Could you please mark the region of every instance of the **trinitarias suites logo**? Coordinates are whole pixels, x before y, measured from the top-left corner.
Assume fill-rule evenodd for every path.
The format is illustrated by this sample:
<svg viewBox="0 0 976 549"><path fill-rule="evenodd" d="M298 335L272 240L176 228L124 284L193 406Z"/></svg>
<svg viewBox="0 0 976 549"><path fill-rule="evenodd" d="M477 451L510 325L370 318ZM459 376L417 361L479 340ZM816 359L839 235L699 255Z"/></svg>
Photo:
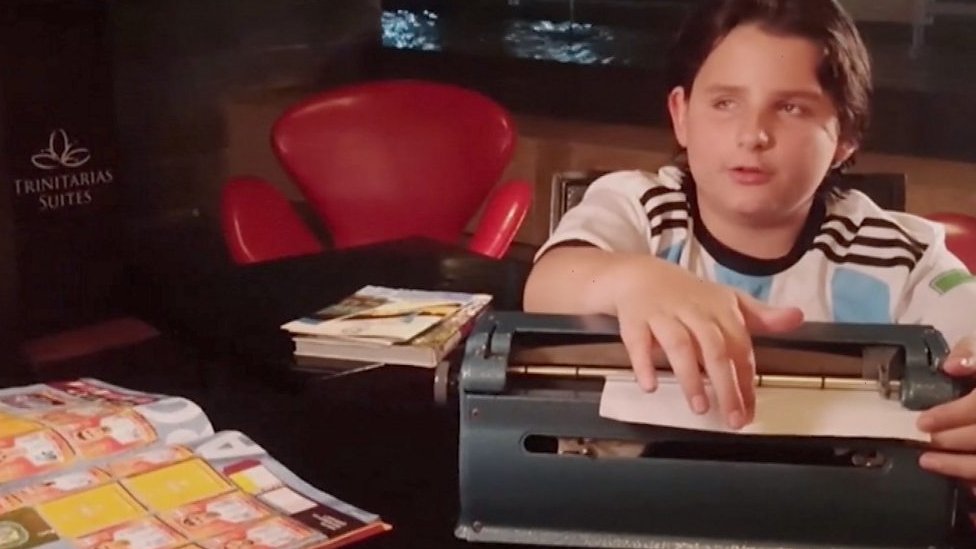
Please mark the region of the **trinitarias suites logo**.
<svg viewBox="0 0 976 549"><path fill-rule="evenodd" d="M36 196L39 212L44 212L90 204L93 200L92 188L114 182L114 175L110 169L96 169L86 168L92 158L91 152L70 139L68 133L63 129L56 129L50 133L47 147L32 155L30 159L33 166L45 173L35 177L14 179L16 197Z"/></svg>

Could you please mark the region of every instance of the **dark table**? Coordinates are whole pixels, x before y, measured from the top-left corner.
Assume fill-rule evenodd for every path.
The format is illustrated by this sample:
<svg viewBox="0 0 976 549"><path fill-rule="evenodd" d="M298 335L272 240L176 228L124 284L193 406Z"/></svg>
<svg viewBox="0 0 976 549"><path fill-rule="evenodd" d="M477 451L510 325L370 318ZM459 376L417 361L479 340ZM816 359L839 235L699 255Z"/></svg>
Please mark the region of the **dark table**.
<svg viewBox="0 0 976 549"><path fill-rule="evenodd" d="M288 389L263 387L235 380L201 398L217 429L238 429L247 434L300 476L321 489L379 515L394 526L394 531L364 543L364 547L414 548L473 547L466 542L454 538L453 530L458 511L457 418L456 405L439 406L432 401L432 371L391 366L339 378L296 377Z"/></svg>
<svg viewBox="0 0 976 549"><path fill-rule="evenodd" d="M496 309L521 309L522 288L531 266L528 262L508 259L496 260L473 253L462 247L422 238L409 239L247 266L216 262L155 263L151 252L143 262L134 264L131 277L139 282L130 299L134 313L162 328L208 356L225 358L230 356L268 361L290 356L293 348L288 335L278 329L281 324L312 312L337 301L367 284L410 288L490 293Z"/></svg>
<svg viewBox="0 0 976 549"><path fill-rule="evenodd" d="M193 356L208 365L206 386L151 376L137 370L117 372L106 380L142 390L162 390L195 399L207 412L217 429L234 429L246 433L297 474L321 489L381 516L395 527L392 532L361 544L365 547L477 547L454 538L453 531L458 509L457 430L456 404L438 405L433 400L433 370L390 366L351 375L330 378L293 370L291 339L278 328L282 323L325 306L367 284L491 293L495 309L520 309L522 288L530 267L526 262L484 258L459 247L420 238L337 252L290 259L248 267L145 264L137 274L144 289L138 305L140 312L194 351Z"/></svg>
<svg viewBox="0 0 976 549"><path fill-rule="evenodd" d="M206 386L176 383L173 379L150 377L133 368L106 380L139 389L179 394L195 400L207 411L216 429L243 431L289 468L316 487L380 516L395 527L392 532L363 542L358 546L381 548L445 548L515 547L511 545L473 544L456 539L453 533L458 513L458 418L456 401L440 406L433 400L433 370L390 366L342 377L322 377L288 368L291 349L288 337L277 328L281 323L335 301L366 283L488 292L494 295L497 309L518 308L528 265L520 262L494 261L472 255L461 249L425 241L408 241L340 253L292 259L248 268L224 267L166 275L164 270L148 282L159 295L168 295L164 303L155 303L157 317L180 332L181 341L195 345L205 360L213 364Z"/></svg>

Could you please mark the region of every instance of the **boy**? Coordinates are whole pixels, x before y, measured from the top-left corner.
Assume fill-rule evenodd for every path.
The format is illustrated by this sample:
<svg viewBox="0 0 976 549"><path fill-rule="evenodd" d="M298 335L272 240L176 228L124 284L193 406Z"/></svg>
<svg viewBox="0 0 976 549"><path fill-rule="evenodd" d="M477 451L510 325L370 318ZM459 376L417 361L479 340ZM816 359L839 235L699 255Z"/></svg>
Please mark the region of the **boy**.
<svg viewBox="0 0 976 549"><path fill-rule="evenodd" d="M754 415L752 332L790 330L804 321L907 323L931 324L941 331L953 349L943 368L953 376L976 372L976 284L960 262L946 250L941 226L908 214L883 211L860 192L839 192L834 175L850 164L867 124L872 80L867 52L849 16L832 0L715 0L705 2L683 27L673 51L668 106L676 139L683 150L674 163L653 175L619 171L592 183L580 205L568 212L541 251L525 287L525 310L541 312L616 315L639 385L653 392L656 382L650 356L652 345L664 351L692 409L701 414L717 404L732 429L742 428ZM918 428L931 433L935 450L922 455L923 468L976 481L976 457L955 452L976 452L976 393L922 413ZM709 402L702 387L706 375L718 402Z"/></svg>

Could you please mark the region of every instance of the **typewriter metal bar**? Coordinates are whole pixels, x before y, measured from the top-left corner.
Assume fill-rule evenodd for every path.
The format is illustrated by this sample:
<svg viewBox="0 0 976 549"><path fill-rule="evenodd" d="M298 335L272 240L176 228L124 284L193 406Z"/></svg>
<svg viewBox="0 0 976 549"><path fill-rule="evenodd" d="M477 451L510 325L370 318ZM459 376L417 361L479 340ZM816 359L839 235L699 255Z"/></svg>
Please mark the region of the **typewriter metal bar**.
<svg viewBox="0 0 976 549"><path fill-rule="evenodd" d="M754 376L753 386L757 387L832 390L852 390L878 392L882 387L876 380L848 377L816 376L790 376L770 374ZM604 368L537 365L510 366L507 371L510 376L536 376L554 378L579 379L587 378L602 379L634 379L633 373L628 370ZM888 381L887 390L881 395L889 399L900 387L900 381ZM659 375L659 382L670 382L673 376L667 374Z"/></svg>
<svg viewBox="0 0 976 549"><path fill-rule="evenodd" d="M758 346L754 349L757 363L757 374L752 382L755 387L767 387L873 391L888 399L899 394L901 383L899 379L891 379L887 373L897 369L894 362L899 359L899 350L894 347L866 347L860 357L822 351ZM634 379L630 361L623 344L618 342L558 345L526 346L513 346L507 370L508 376L533 376L569 379L588 378ZM653 360L660 381L668 383L670 367L664 354L655 349Z"/></svg>

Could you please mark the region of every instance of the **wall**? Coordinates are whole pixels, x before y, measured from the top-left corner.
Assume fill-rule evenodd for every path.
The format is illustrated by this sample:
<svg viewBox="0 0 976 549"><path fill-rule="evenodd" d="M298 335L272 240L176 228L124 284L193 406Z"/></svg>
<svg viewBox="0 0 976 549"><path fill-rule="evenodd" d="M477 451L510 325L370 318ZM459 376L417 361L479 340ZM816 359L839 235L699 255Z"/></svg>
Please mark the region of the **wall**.
<svg viewBox="0 0 976 549"><path fill-rule="evenodd" d="M543 242L547 235L551 176L558 171L589 169L624 169L635 168L652 170L668 161L672 145L670 134L665 130L642 126L606 124L528 115L517 116L519 139L514 158L502 179L520 178L534 182L536 192L533 207L517 239L521 243L536 245ZM901 171L908 175L907 210L921 214L937 211L976 212L976 164L927 158L894 155L865 151L859 155L857 171ZM282 171L270 151L264 138L277 115L288 105L302 97L300 92L282 92L236 99L225 103L225 116L228 121L228 145L223 158L229 172L259 176L267 179L293 200L301 200L301 196Z"/></svg>
<svg viewBox="0 0 976 549"><path fill-rule="evenodd" d="M109 41L106 30L107 5L100 0L7 0L0 5L0 121L3 191L0 195L6 228L0 231L0 239L11 239L0 247L4 264L0 278L15 277L10 296L0 297L4 311L14 311L18 336L62 326L70 319L97 317L112 310L118 262L113 248L120 228L114 215L123 186L117 175L117 159Z"/></svg>
<svg viewBox="0 0 976 549"><path fill-rule="evenodd" d="M2 0L0 8L0 168L6 187L0 198L0 357L9 353L8 335L30 336L115 314L124 301L122 248L118 247L127 228L155 227L168 220L215 209L221 183L227 175L223 157L228 144L224 102L232 97L283 89L314 90L363 78L379 43L381 0ZM209 217L206 236L219 238L217 225ZM186 247L173 246L172 255L187 254Z"/></svg>
<svg viewBox="0 0 976 549"><path fill-rule="evenodd" d="M112 15L123 172L134 180L126 200L137 213L179 212L214 207L221 183L228 175L245 173L268 177L292 199L300 198L271 155L267 142L271 123L286 106L326 86L369 76L375 64L375 74L457 81L488 93L513 109L537 113L551 118L522 117L522 140L509 174L533 178L540 191L530 225L518 236L522 242L540 241L541 216L547 212L548 180L553 170L582 167L655 166L667 159L668 137L645 120L632 118L626 107L663 115L646 107L646 97L655 96L650 86L614 87L618 95L596 94L585 85L601 86L608 76L560 64L423 55L412 52L383 51L371 58L379 33L380 0L206 0L143 0L138 2L114 0ZM962 208L969 194L965 187L972 179L970 163L913 159L909 153L964 158L972 156L968 137L972 127L958 110L969 102L940 96L916 109L927 115L906 111L905 104L922 105L920 93L890 90L876 101L876 115L885 128L875 136L879 148L906 156L866 154L862 159L862 169L898 169L910 173L909 206L918 210ZM566 104L567 112L594 103L621 110L615 118L637 120L641 127L595 123L557 122L568 113L526 110L512 98L540 95L540 105ZM474 81L474 72L501 86L485 87ZM538 79L547 82L542 88L530 84Z"/></svg>
<svg viewBox="0 0 976 549"><path fill-rule="evenodd" d="M229 174L223 157L229 143L228 120L224 105L235 98L287 89L309 91L363 78L372 52L379 42L380 0L115 0L109 15L114 45L115 82L123 175L132 182L125 202L135 216L151 216L214 208L221 182ZM255 139L266 139L268 134L255 126Z"/></svg>
<svg viewBox="0 0 976 549"><path fill-rule="evenodd" d="M626 169L635 168L652 170L668 161L672 148L671 136L666 130L644 127L589 123L523 115L519 120L521 140L516 156L506 175L533 180L536 184L536 198L532 212L518 238L521 242L537 244L544 240L548 230L549 184L552 174L558 171L586 169ZM976 163L877 153L867 149L859 154L855 171L876 172L905 172L908 177L906 210L913 213L922 214L938 211L956 211L970 213L976 211Z"/></svg>

